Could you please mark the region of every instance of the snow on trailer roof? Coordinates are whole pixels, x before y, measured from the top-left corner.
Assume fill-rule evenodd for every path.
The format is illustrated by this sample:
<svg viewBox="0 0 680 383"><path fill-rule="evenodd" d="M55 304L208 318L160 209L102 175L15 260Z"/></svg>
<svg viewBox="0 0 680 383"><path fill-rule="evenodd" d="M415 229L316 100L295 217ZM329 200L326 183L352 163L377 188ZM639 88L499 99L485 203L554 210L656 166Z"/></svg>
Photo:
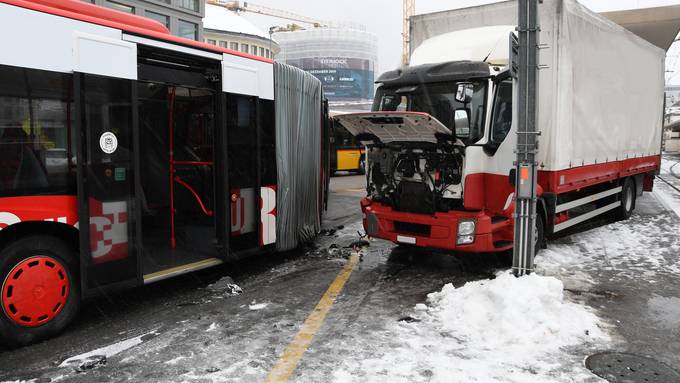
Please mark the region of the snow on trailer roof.
<svg viewBox="0 0 680 383"><path fill-rule="evenodd" d="M252 55L181 37L170 34L167 28L157 21L84 2L79 0L0 0L1 3L67 18L121 30L127 33L154 39L211 52L223 53L272 64L273 60L258 56Z"/></svg>

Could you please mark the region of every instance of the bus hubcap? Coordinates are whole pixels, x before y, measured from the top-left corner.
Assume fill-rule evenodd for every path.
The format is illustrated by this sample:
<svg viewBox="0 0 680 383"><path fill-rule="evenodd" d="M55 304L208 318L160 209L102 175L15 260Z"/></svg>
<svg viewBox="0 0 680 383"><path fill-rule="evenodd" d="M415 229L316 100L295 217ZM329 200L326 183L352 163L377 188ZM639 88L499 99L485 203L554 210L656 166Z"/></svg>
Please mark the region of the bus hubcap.
<svg viewBox="0 0 680 383"><path fill-rule="evenodd" d="M69 291L69 280L64 266L54 258L46 256L34 256L20 262L6 276L2 286L2 306L7 316L17 324L26 327L36 327L44 324L55 318L63 308L66 303Z"/></svg>

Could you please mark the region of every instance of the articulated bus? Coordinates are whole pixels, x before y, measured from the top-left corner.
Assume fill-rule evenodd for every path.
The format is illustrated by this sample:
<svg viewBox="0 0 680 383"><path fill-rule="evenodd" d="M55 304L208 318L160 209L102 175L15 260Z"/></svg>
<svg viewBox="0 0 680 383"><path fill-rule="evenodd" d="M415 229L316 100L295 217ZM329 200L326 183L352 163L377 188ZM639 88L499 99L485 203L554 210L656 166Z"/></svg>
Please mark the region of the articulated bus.
<svg viewBox="0 0 680 383"><path fill-rule="evenodd" d="M282 231L277 218L285 219L287 226L302 225L302 218L291 220L297 211L286 211L277 192L289 188L291 180L304 179L318 199L317 231L327 191L328 159L324 160L329 126L320 83L302 71L261 58L174 36L158 22L74 0L0 0L0 32L4 37L0 57L0 343L11 347L23 345L58 334L76 315L81 299L106 291L146 284L250 254L281 250L280 240L296 243L295 226ZM301 135L288 129L307 129L310 146L280 148L277 142ZM305 164L298 164L286 157L289 150L310 151ZM295 91L296 84L305 84L306 88ZM303 113L285 113L295 107ZM286 177L281 177L281 167L286 167Z"/></svg>

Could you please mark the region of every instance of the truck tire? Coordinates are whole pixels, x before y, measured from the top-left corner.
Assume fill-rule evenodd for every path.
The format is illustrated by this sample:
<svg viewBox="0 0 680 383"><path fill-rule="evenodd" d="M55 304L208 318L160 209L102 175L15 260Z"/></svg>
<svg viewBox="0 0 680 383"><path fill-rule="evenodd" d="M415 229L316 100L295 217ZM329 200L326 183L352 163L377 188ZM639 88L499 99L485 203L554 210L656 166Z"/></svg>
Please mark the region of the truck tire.
<svg viewBox="0 0 680 383"><path fill-rule="evenodd" d="M617 207L615 211L615 216L617 220L625 220L629 219L634 209L635 205L636 196L635 183L631 177L625 179L622 189L621 194L621 206Z"/></svg>
<svg viewBox="0 0 680 383"><path fill-rule="evenodd" d="M9 348L14 348L27 345L54 336L62 331L76 317L80 304L80 281L78 277L77 254L62 241L55 237L44 235L31 235L19 239L6 246L0 253L0 308L0 344Z"/></svg>
<svg viewBox="0 0 680 383"><path fill-rule="evenodd" d="M539 250L545 248L545 224L542 211L538 209L538 214L536 215L534 232L536 237L536 241L534 251L534 258L538 254Z"/></svg>

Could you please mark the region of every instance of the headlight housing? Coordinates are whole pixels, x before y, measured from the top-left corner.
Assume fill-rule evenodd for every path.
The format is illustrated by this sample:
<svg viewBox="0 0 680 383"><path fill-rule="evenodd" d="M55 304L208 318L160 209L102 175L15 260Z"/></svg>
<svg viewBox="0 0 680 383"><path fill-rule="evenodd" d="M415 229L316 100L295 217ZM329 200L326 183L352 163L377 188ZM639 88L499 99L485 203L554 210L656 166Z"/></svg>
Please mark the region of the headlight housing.
<svg viewBox="0 0 680 383"><path fill-rule="evenodd" d="M476 220L463 220L458 222L457 235L456 245L464 245L473 243L475 238L476 226Z"/></svg>
<svg viewBox="0 0 680 383"><path fill-rule="evenodd" d="M464 221L460 221L458 224L457 236L468 236L473 235L475 234L476 226L476 222L473 220L468 220Z"/></svg>

